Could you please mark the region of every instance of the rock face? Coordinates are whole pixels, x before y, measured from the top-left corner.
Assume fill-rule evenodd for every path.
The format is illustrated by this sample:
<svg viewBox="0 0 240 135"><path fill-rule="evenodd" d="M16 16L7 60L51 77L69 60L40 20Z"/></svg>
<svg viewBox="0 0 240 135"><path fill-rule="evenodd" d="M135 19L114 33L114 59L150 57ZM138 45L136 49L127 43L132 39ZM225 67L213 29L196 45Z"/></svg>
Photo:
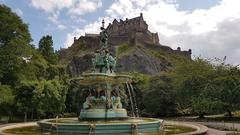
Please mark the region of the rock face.
<svg viewBox="0 0 240 135"><path fill-rule="evenodd" d="M166 71L170 65L172 64L167 61L165 61L158 59L153 56L146 53L144 49L140 48L136 48L136 49L127 55L126 55L122 57L118 60L118 64L116 70L116 71L121 72L138 72L148 74L153 74L157 73L161 71Z"/></svg>
<svg viewBox="0 0 240 135"><path fill-rule="evenodd" d="M117 65L115 71L120 72L138 72L152 75L158 72L165 71L171 69L178 60L183 59L191 59L191 50L185 51L181 51L180 47L174 50L167 46L162 45L159 43L159 39L157 33L152 33L148 30L148 26L144 20L142 14L140 16L132 19L126 19L126 21L119 20L121 21L119 22L115 19L112 24L108 25L107 29L109 33L109 40L108 44L110 49L117 58ZM77 76L83 73L83 72L90 71L92 66L91 59L94 55L94 51L100 47L99 41L100 39L98 34L87 34L78 38L74 38L74 42L72 46L66 49L62 49L58 52L60 59L63 63L67 64L67 70L71 76Z"/></svg>

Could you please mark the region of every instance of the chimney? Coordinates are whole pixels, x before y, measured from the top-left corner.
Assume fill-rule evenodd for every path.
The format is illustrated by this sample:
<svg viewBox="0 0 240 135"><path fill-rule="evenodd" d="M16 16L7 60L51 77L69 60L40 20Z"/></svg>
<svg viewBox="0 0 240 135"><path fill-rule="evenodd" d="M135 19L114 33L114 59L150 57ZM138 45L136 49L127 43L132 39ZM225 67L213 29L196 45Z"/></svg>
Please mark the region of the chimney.
<svg viewBox="0 0 240 135"><path fill-rule="evenodd" d="M192 54L192 50L190 49L188 50L189 54Z"/></svg>

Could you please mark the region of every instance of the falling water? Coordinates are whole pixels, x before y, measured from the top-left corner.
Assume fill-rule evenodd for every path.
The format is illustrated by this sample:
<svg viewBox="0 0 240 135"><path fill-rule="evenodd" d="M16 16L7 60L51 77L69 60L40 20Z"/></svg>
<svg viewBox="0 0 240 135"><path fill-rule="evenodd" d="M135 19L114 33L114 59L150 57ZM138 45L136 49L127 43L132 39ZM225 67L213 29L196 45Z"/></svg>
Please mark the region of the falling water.
<svg viewBox="0 0 240 135"><path fill-rule="evenodd" d="M139 117L139 112L136 99L136 95L132 85L133 84L129 83L130 89L131 90L134 102L135 109L136 117Z"/></svg>
<svg viewBox="0 0 240 135"><path fill-rule="evenodd" d="M135 117L134 108L133 103L132 96L128 83L126 81L126 84L129 95L130 102L132 111L132 116Z"/></svg>

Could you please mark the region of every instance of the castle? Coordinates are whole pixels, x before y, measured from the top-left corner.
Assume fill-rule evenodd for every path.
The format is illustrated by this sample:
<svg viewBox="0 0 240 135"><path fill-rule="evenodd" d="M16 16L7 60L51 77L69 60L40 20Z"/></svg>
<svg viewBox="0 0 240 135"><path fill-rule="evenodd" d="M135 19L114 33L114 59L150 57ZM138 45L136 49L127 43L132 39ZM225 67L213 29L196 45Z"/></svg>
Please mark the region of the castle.
<svg viewBox="0 0 240 135"><path fill-rule="evenodd" d="M106 28L110 36L114 37L117 36L127 36L133 38L139 37L140 38L144 38L145 43L146 41L151 43L154 44L159 44L159 40L158 35L157 33L151 33L148 29L148 24L144 21L142 13L140 13L140 16L130 19L126 18L126 19L124 22L121 18L119 23L115 18L114 21L107 26L107 28Z"/></svg>
<svg viewBox="0 0 240 135"><path fill-rule="evenodd" d="M120 19L118 22L115 18L111 24L110 22L106 28L107 31L109 36L108 43L111 46L117 46L121 44L140 45L142 45L157 49L160 49L171 53L175 53L191 58L191 48L187 51L182 51L180 47L179 47L175 50L167 46L161 45L159 41L158 33L153 33L148 30L148 25L144 19L142 13L140 13L140 16L133 18L124 20ZM86 45L85 47L91 48L95 48L98 46L99 42L99 34L97 34L85 33L85 36L82 36L78 38L74 37L74 41L73 45Z"/></svg>
<svg viewBox="0 0 240 135"><path fill-rule="evenodd" d="M118 22L115 18L111 24L110 22L106 29L109 35L110 44L114 45L119 43L121 41L119 40L126 41L131 41L136 43L140 39L142 40L138 42L142 42L142 41L146 42L150 44L159 44L159 42L158 33L153 33L148 30L148 24L144 21L142 13L140 13L140 16L130 19L126 18L126 19L124 22L121 18ZM94 38L95 37L99 37L99 34L97 34L85 33L85 37L90 37ZM74 37L74 41L76 41L79 39L75 38Z"/></svg>

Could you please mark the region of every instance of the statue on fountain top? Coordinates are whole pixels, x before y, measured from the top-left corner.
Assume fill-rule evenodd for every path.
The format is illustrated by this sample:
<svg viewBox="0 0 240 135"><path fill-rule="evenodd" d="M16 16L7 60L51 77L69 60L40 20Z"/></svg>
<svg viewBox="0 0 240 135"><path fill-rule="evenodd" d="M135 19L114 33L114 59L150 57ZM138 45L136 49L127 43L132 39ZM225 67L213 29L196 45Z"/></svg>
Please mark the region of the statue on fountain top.
<svg viewBox="0 0 240 135"><path fill-rule="evenodd" d="M105 48L109 47L108 46L108 33L104 27L104 25L105 21L103 19L102 21L102 27L99 28L101 29L100 36L100 43L102 47L102 49Z"/></svg>
<svg viewBox="0 0 240 135"><path fill-rule="evenodd" d="M95 56L92 60L92 61L94 72L106 73L110 73L110 74L114 73L114 69L116 64L116 58L114 57L113 56L111 52L109 52L108 47L108 34L105 28L104 27L104 19L102 22L102 27L99 29L101 29L100 36L100 41L101 49L95 51Z"/></svg>

